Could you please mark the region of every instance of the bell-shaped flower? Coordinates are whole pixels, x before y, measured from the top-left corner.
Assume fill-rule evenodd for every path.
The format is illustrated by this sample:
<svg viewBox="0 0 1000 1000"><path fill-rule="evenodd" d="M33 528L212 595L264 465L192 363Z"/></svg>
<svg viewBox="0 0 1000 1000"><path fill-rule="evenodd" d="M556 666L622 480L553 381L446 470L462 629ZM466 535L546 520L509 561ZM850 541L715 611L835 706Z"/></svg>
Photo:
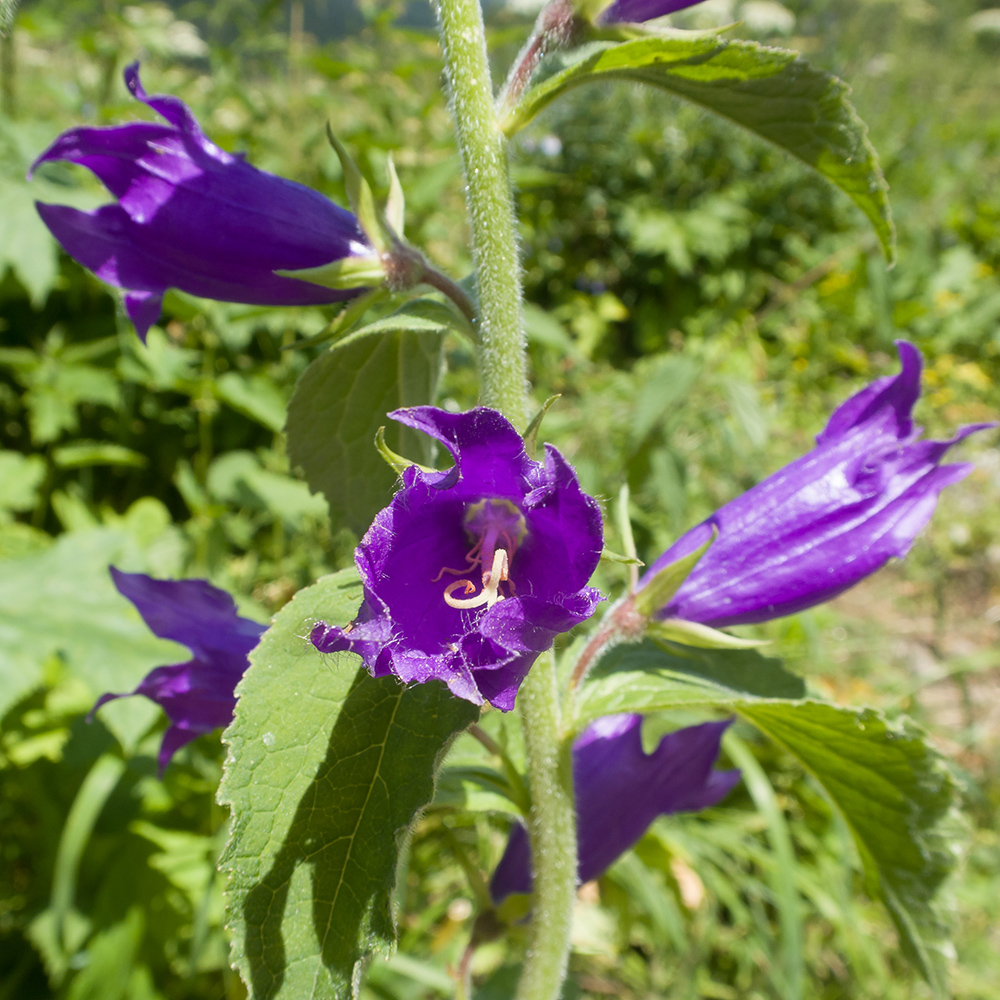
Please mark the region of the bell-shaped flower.
<svg viewBox="0 0 1000 1000"><path fill-rule="evenodd" d="M657 816L704 809L718 803L740 780L739 770L714 771L722 735L730 721L708 723L667 733L653 752L647 755L642 747L640 715L612 715L594 721L573 745L573 770L576 800L578 852L578 879L581 884L598 877L621 855L637 843ZM496 904L512 893L530 893L532 884L530 842L524 825L514 824L507 847L491 880L490 892Z"/></svg>
<svg viewBox="0 0 1000 1000"><path fill-rule="evenodd" d="M671 14L695 5L702 0L615 0L598 15L597 24L606 25L624 23L641 23Z"/></svg>
<svg viewBox="0 0 1000 1000"><path fill-rule="evenodd" d="M158 580L142 574L125 573L112 567L110 571L118 591L133 603L154 635L188 646L193 658L185 663L156 667L130 694L105 694L98 700L91 714L112 699L142 694L162 707L171 723L165 733L158 758L161 772L178 749L202 734L230 724L236 703L234 689L248 666L248 657L267 627L239 616L232 596L202 580Z"/></svg>
<svg viewBox="0 0 1000 1000"><path fill-rule="evenodd" d="M931 516L941 491L970 473L971 464L939 464L950 448L972 433L994 424L967 425L946 441L922 440L910 414L920 394L921 355L913 345L901 340L898 345L902 366L900 374L879 379L844 402L832 415L815 448L716 511L704 522L686 533L652 564L639 583L639 593L661 570L694 552L717 535L689 575L655 617L684 620L716 627L759 622L794 613L831 599L883 566L891 557L903 557Z"/></svg>
<svg viewBox="0 0 1000 1000"><path fill-rule="evenodd" d="M310 638L321 652L350 651L358 653L374 676L393 674L405 682L444 681L455 695L478 704L488 701L502 710L512 709L517 689L537 655L551 646L556 635L589 618L600 598L587 584L602 552L602 523L597 502L583 493L572 468L555 448L547 445L543 464L530 459L515 428L498 412L484 407L457 414L426 406L394 411L390 416L409 427L421 430L442 443L454 458L453 468L439 472L411 466L402 474L402 485L389 505L378 513L355 554L364 589L364 601L355 622L344 628L317 623Z"/></svg>
<svg viewBox="0 0 1000 1000"><path fill-rule="evenodd" d="M77 127L62 134L33 164L62 160L83 165L92 171L118 201L88 212L61 205L36 203L40 216L67 253L107 283L125 290L125 308L141 338L158 318L164 292L171 287L205 298L264 306L317 305L350 298L359 289L337 290L274 272L318 267L349 258L368 258L373 252L353 215L312 189L250 166L240 154L227 153L206 138L190 109L175 96L148 96L141 85L137 62L124 71L129 92L164 118L168 124L140 121L109 127Z"/></svg>

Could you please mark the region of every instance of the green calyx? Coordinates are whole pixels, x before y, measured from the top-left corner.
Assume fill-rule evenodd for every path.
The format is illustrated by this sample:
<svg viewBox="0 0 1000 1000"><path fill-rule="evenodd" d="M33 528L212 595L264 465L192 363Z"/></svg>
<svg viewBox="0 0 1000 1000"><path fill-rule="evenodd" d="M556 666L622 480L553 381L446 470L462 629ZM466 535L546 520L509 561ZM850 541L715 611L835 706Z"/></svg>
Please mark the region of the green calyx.
<svg viewBox="0 0 1000 1000"><path fill-rule="evenodd" d="M402 475L407 468L415 466L425 473L436 472L433 468L418 463L405 458L390 448L385 439L385 426L378 428L375 440L375 446L380 455L397 475Z"/></svg>
<svg viewBox="0 0 1000 1000"><path fill-rule="evenodd" d="M769 641L740 638L699 623L673 618L649 621L646 627L646 635L657 640L673 642L690 647L706 649L749 649L769 645Z"/></svg>
<svg viewBox="0 0 1000 1000"><path fill-rule="evenodd" d="M275 270L276 275L305 281L333 289L343 290L356 289L375 286L381 284L386 280L387 272L383 259L375 254L343 258L317 267L293 270Z"/></svg>
<svg viewBox="0 0 1000 1000"><path fill-rule="evenodd" d="M643 617L652 618L668 603L717 537L717 530L713 529L712 536L701 546L686 556L666 566L657 572L650 581L633 595L634 610Z"/></svg>

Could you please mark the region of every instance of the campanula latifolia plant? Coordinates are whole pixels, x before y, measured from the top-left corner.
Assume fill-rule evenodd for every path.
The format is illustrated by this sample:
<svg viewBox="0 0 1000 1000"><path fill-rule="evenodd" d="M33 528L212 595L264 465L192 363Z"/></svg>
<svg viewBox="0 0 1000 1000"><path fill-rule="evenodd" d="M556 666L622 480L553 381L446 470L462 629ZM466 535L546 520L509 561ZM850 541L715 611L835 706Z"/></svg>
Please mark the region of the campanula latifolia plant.
<svg viewBox="0 0 1000 1000"><path fill-rule="evenodd" d="M330 306L324 332L282 345L297 352L299 379L288 408L287 451L330 506L335 537L350 537L354 563L299 590L266 627L238 615L232 598L202 579L163 580L112 569L115 584L157 636L187 645L191 660L157 667L133 690L159 704L169 720L158 758L168 777L195 737L225 727L226 762L218 797L232 815L222 859L231 962L254 1000L356 997L374 955L394 950L414 824L441 821L478 907L461 931L467 946L452 970L454 996L470 1000L478 986L480 946L499 941L516 973L515 1000L557 1000L565 990L578 888L606 876L626 853L688 811L707 824L740 795L778 816L765 774L738 734L757 730L810 773L816 792L855 838L872 893L888 905L905 956L940 994L946 988L948 943L943 886L956 861L944 828L956 804L955 783L942 761L909 721L825 701L760 647L759 635L720 631L794 614L833 598L911 550L944 489L969 473L968 463L943 464L946 454L988 423L965 425L946 441L923 437L912 416L921 391L921 352L900 341L901 371L879 378L835 408L813 449L735 497L661 553L636 550L624 483L619 505L588 493L578 442L544 443L551 400L535 399L526 338L518 223L507 152L511 137L576 86L625 79L677 96L739 125L818 171L863 210L887 259L896 252L886 186L875 152L840 80L788 52L715 31L681 32L654 20L692 4L680 2L548 3L499 88L493 85L482 13L476 0L437 0L443 70L464 177L472 273L448 275L406 237L405 192L389 159L382 177L358 165L338 137L336 84L330 82L328 135L339 159L351 212L311 189L263 171L212 142L179 97L146 95L135 63L125 71L128 91L165 121L75 127L59 136L35 164L64 160L92 170L116 200L92 211L39 202L42 219L72 258L123 293L124 311L142 338L160 319L166 289L255 306ZM442 820L476 827L480 841L472 857ZM476 749L474 767L449 763L459 747Z"/></svg>

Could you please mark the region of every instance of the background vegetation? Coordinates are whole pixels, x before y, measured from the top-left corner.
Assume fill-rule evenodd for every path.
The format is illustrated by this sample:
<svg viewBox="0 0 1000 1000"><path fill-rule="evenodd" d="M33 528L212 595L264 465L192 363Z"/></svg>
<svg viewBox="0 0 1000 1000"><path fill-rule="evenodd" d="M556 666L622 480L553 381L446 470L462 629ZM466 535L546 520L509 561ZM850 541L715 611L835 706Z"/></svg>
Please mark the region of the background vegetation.
<svg viewBox="0 0 1000 1000"><path fill-rule="evenodd" d="M91 206L105 197L85 172L49 165L28 185L27 166L58 132L78 122L111 123L144 115L120 83L123 65L141 57L147 89L183 96L216 142L345 203L339 167L322 134L326 119L379 176L391 151L406 189L408 236L456 276L467 272L460 172L443 95L436 38L425 6L225 1L173 5L38 1L21 6L0 83L0 1000L241 997L243 988L227 967L220 884L213 865L226 836L226 816L213 800L222 762L217 736L196 741L158 779L154 759L163 720L139 700L115 703L89 724L84 718L100 692L129 689L154 664L175 661L177 649L151 638L106 575L108 563L161 575L202 575L238 594L245 613L263 620L304 584L349 562L355 538L329 529L324 506L289 469L281 436L286 400L332 314L319 309L259 310L170 296L162 323L141 346L110 291L61 254L34 213L32 199ZM915 339L928 360L921 418L935 434L996 415L1000 352L1000 17L962 0L803 0L786 8L767 0L711 2L689 12L686 23L744 18L739 33L792 46L848 80L887 170L900 237L899 265L888 271L862 219L846 199L777 151L665 96L623 87L587 87L547 112L515 145L537 400L562 392L544 427L578 467L586 489L607 501L628 481L640 551L653 558L680 531L806 448L834 405L865 381L895 369L893 338ZM748 730L744 735L761 771L712 812L661 822L597 884L582 889L568 997L898 998L924 995L898 955L888 917L867 899L849 837L807 776ZM1000 984L1000 699L1000 464L992 434L962 446L977 471L948 494L911 556L829 606L761 628L778 652L830 698L914 715L951 757L966 790L969 853L956 893L956 997L993 999ZM467 941L472 905L459 854L488 873L500 855L505 821L485 811L463 826L451 814L445 788L417 829L399 887L401 953L373 967L366 995L404 1000L451 995L449 972ZM490 945L477 954L478 997L501 1000L513 985L513 957ZM501 6L491 12L498 65L506 65L524 36L531 15ZM457 340L443 403L474 404Z"/></svg>

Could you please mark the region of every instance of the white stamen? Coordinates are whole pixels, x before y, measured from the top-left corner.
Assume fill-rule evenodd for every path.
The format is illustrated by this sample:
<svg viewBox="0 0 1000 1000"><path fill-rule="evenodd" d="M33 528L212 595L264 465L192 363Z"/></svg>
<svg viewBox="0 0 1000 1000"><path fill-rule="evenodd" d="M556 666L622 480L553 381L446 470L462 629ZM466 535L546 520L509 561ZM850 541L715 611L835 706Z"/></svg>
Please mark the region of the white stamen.
<svg viewBox="0 0 1000 1000"><path fill-rule="evenodd" d="M498 591L500 583L508 579L509 562L506 550L499 548L495 551L491 569L483 575L482 591L473 598L453 598L452 593L460 588L467 594L475 590L475 585L471 580L465 579L454 581L445 588L444 599L449 606L459 609L469 609L485 606L489 608L504 598Z"/></svg>

